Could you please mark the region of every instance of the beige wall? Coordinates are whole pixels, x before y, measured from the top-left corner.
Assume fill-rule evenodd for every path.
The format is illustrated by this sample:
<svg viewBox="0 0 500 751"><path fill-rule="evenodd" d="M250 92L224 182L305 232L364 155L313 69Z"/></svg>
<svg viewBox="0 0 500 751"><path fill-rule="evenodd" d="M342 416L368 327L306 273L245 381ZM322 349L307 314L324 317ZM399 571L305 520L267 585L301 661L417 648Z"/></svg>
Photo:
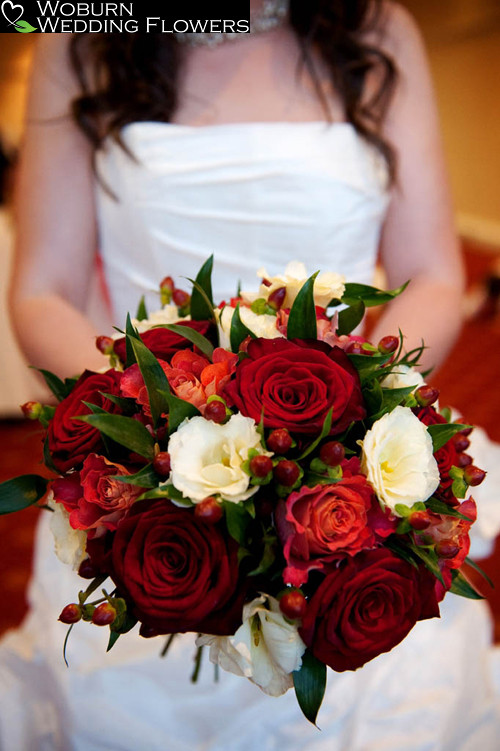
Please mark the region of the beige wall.
<svg viewBox="0 0 500 751"><path fill-rule="evenodd" d="M459 226L463 233L490 244L500 246L500 0L442 0L438 3L433 0L402 0L404 4L412 11L421 25L426 41L437 94L443 132Z"/></svg>
<svg viewBox="0 0 500 751"><path fill-rule="evenodd" d="M19 143L22 130L26 84L34 38L20 34L1 33L0 38L0 137L10 147Z"/></svg>

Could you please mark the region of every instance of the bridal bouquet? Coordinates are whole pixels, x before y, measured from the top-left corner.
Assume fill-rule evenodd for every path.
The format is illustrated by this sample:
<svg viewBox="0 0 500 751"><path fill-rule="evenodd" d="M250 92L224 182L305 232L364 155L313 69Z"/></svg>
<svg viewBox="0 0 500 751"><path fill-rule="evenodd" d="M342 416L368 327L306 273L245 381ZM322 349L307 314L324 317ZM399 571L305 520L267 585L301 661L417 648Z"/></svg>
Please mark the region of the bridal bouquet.
<svg viewBox="0 0 500 751"><path fill-rule="evenodd" d="M142 300L137 314L115 338L99 337L96 346L110 358L110 368L64 381L42 370L59 403L57 407L28 402L23 411L46 427L44 460L57 476L51 480L29 474L0 485L0 510L6 514L40 501L51 510L57 554L91 583L62 612L59 619L72 627L81 620L110 628L109 648L139 622L142 637L196 632L198 653L207 646L213 664L249 679L273 697L294 686L303 713L314 723L324 693L327 665L336 671L354 670L402 641L418 620L439 616L439 602L447 591L474 598L479 596L460 570L469 550L468 532L477 512L467 490L485 477L467 453L469 426L450 422L450 412L437 406L438 393L415 369L423 348L404 353L402 336L386 336L374 344L353 333L368 307L391 301L403 288L386 292L364 285L347 283L334 272L307 276L302 264L290 264L284 275L272 278L262 269L260 290L214 306L211 289L212 259L208 259L195 279L191 297L167 277L160 287L162 308L149 316Z"/></svg>

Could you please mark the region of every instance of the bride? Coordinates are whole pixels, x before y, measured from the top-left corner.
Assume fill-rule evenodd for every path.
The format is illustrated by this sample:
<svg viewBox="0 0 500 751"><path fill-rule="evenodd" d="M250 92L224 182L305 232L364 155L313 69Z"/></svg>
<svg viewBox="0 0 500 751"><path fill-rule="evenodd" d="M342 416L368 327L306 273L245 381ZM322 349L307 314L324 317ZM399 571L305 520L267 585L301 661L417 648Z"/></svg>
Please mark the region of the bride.
<svg viewBox="0 0 500 751"><path fill-rule="evenodd" d="M14 319L19 339L31 363L64 376L104 365L93 343L98 330L85 312L97 246L103 260L113 322L122 326L125 314L145 294L152 310L159 303L153 291L165 275L191 277L212 251L215 255L215 298L233 296L238 279L244 288L255 288L255 269L264 264L272 275L294 258L306 261L310 270L338 270L351 281L370 282L379 246L389 285L394 287L411 278L409 290L390 305L372 337L403 330L408 348L425 338L427 365L442 362L458 331L463 282L431 84L419 34L408 14L395 4L365 0L293 2L271 1L272 29L233 38L222 37L216 46L203 34L174 39L167 35L42 35L34 65L25 142L18 186L18 254L12 287ZM395 749L494 749L498 732L489 672L489 622L484 604L449 596L443 605L441 621L420 622L401 645L354 673L331 674L317 732L301 717L292 693L271 700L243 679L224 673L215 684L211 667L205 664L196 687L189 683L192 634L176 639L165 661L158 658L161 643L130 636L105 655L106 635L95 626L75 628L68 648L69 670L63 664L61 650L66 628L56 620L62 606L75 598L80 580L56 560L45 520L39 530L29 616L21 630L6 637L0 651L0 746L6 750L243 751L251 748L320 751ZM480 529L490 538L497 533L497 519L486 503ZM264 10L261 0L250 1L255 29Z"/></svg>

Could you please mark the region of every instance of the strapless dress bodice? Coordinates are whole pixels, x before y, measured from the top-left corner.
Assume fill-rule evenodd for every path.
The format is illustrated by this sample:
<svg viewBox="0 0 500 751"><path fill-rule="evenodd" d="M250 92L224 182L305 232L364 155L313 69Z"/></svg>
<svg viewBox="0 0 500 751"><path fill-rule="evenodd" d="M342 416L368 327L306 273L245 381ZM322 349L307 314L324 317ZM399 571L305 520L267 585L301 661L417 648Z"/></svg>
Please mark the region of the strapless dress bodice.
<svg viewBox="0 0 500 751"><path fill-rule="evenodd" d="M234 295L239 280L243 289L256 289L256 270L264 265L271 274L282 272L289 260L303 260L311 273L319 269L338 271L353 281L370 282L375 264L381 227L389 199L386 167L380 155L348 123L249 123L195 127L157 122L139 122L126 125L121 135L129 153L109 138L97 158L98 181L96 191L100 233L100 246L116 321L121 324L127 311L133 310L142 293L151 308L158 307L157 286L163 277L171 274L182 287L181 277L192 277L210 254L215 254L214 295L217 301Z"/></svg>

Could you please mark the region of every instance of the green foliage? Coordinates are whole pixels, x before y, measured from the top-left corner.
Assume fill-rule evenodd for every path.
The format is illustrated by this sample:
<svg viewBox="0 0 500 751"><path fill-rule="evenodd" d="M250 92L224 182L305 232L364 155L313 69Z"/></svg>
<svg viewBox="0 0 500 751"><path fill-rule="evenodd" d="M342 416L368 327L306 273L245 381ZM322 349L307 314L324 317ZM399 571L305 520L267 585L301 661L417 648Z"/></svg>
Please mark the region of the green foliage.
<svg viewBox="0 0 500 751"><path fill-rule="evenodd" d="M163 326L163 327L175 333L191 342L207 357L211 360L214 347L208 339L192 328L188 326L176 324L171 324Z"/></svg>
<svg viewBox="0 0 500 751"><path fill-rule="evenodd" d="M249 336L255 339L255 334L249 329L245 325L242 321L240 315L240 304L238 303L235 309L231 320L230 335L230 345L233 353L237 353L242 342Z"/></svg>
<svg viewBox="0 0 500 751"><path fill-rule="evenodd" d="M154 439L145 427L138 421L125 416L109 414L94 414L74 417L73 419L87 423L98 429L101 433L128 449L151 461L154 459Z"/></svg>
<svg viewBox="0 0 500 751"><path fill-rule="evenodd" d="M295 299L290 311L287 327L287 338L292 339L296 338L303 339L316 339L317 332L316 316L313 289L314 291L314 282L319 272L315 272L305 283L300 290Z"/></svg>
<svg viewBox="0 0 500 751"><path fill-rule="evenodd" d="M17 512L33 505L45 495L47 488L48 480L40 476L33 474L29 474L20 476L4 482L0 484L0 515Z"/></svg>
<svg viewBox="0 0 500 751"><path fill-rule="evenodd" d="M190 280L193 284L190 309L192 320L214 320L214 311L211 278L213 263L213 254L203 265L197 275L195 280Z"/></svg>
<svg viewBox="0 0 500 751"><path fill-rule="evenodd" d="M318 660L309 650L306 650L302 657L302 665L300 670L293 672L293 678L295 691L298 702L301 709L306 718L314 725L316 724L317 715L324 697L326 686L326 665Z"/></svg>

